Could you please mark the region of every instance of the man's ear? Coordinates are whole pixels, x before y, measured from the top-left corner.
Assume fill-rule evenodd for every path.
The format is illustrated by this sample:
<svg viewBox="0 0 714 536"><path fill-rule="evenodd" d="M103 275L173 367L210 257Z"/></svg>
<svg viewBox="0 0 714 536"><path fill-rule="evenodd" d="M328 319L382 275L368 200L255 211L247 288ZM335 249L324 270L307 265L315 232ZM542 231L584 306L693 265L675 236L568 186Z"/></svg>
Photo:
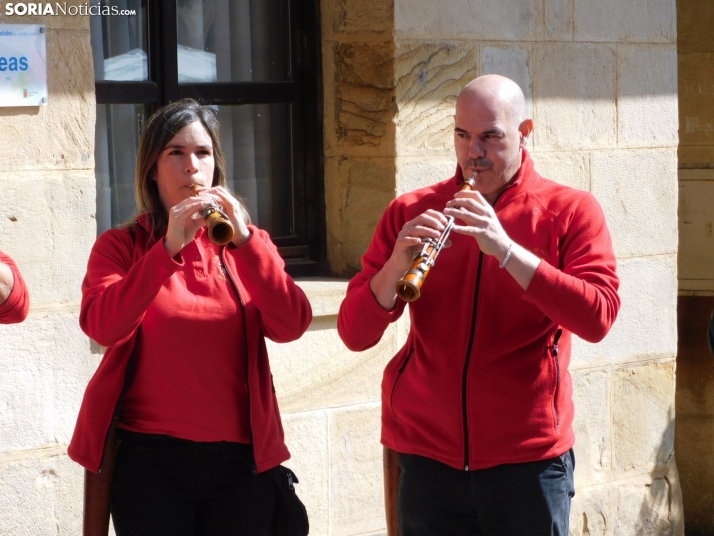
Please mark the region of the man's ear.
<svg viewBox="0 0 714 536"><path fill-rule="evenodd" d="M520 147L524 148L527 145L529 137L533 130L534 126L533 120L529 118L525 120L519 125L520 139Z"/></svg>

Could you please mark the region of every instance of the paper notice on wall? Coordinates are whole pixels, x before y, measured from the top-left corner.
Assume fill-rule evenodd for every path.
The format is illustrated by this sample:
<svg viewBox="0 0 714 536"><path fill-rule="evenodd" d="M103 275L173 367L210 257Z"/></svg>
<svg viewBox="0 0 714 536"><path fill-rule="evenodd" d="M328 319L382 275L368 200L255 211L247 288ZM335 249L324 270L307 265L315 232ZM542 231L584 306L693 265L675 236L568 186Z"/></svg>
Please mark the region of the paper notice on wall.
<svg viewBox="0 0 714 536"><path fill-rule="evenodd" d="M47 80L46 43L46 26L40 25L0 24L0 107L37 106L48 104Z"/></svg>

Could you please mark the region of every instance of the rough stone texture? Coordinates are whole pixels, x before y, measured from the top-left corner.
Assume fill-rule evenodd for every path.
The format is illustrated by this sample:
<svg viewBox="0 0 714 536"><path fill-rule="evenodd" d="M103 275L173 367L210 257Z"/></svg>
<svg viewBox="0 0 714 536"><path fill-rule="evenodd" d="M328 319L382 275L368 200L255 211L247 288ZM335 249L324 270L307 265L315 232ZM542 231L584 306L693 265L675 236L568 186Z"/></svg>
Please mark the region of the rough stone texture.
<svg viewBox="0 0 714 536"><path fill-rule="evenodd" d="M672 496L677 494L673 489L673 484L666 475L649 480L645 480L640 486L629 484L623 484L616 487L611 494L611 498L616 519L613 536L645 535L650 536L670 536L678 533L677 520L676 512L677 506L672 500Z"/></svg>
<svg viewBox="0 0 714 536"><path fill-rule="evenodd" d="M548 41L573 41L573 0L545 0L545 39Z"/></svg>
<svg viewBox="0 0 714 536"><path fill-rule="evenodd" d="M597 344L592 344L573 337L571 370L611 364L624 364L646 359L658 358L669 359L676 354L677 326L674 314L676 305L677 283L673 276L676 269L676 260L674 255L622 260L618 265L618 274L621 280L619 292L622 303L618 317L610 332L603 341Z"/></svg>
<svg viewBox="0 0 714 536"><path fill-rule="evenodd" d="M65 445L69 443L84 390L99 361L89 353L89 341L78 328L78 315L76 311L71 313L60 310L52 313L33 313L25 323L15 326L0 326L0 340L2 344L0 361L0 453L42 448L48 445Z"/></svg>
<svg viewBox="0 0 714 536"><path fill-rule="evenodd" d="M297 492L307 509L309 518L311 535L330 535L330 466L328 417L326 412L321 411L282 416L285 433L286 443L291 453L291 459L284 463L293 470L298 477L300 482L296 487Z"/></svg>
<svg viewBox="0 0 714 536"><path fill-rule="evenodd" d="M326 129L328 148L355 149L362 149L365 154L374 155L380 152L384 154L393 154L393 127L392 120L396 111L394 96L394 43L388 42L337 43L332 54L335 62L335 81L334 142L331 129Z"/></svg>
<svg viewBox="0 0 714 536"><path fill-rule="evenodd" d="M618 0L574 0L575 41L613 42L676 43L676 0L631 0L625 3Z"/></svg>
<svg viewBox="0 0 714 536"><path fill-rule="evenodd" d="M478 75L478 47L471 43L447 43L399 42L397 47L396 68L397 81L395 94L398 110L396 121L396 149L399 156L420 155L453 155L453 116L456 99L463 86Z"/></svg>
<svg viewBox="0 0 714 536"><path fill-rule="evenodd" d="M585 371L572 371L573 389L573 399L576 413L574 424L574 430L576 438L575 450L577 469L575 473L576 489L581 489L587 486L613 479L610 469L611 454L610 435L610 408L609 375L607 370Z"/></svg>
<svg viewBox="0 0 714 536"><path fill-rule="evenodd" d="M592 192L602 204L613 239L616 254L620 257L676 253L678 238L675 216L677 204L676 179L676 152L672 150L645 150L639 151L599 152L592 155Z"/></svg>
<svg viewBox="0 0 714 536"><path fill-rule="evenodd" d="M609 488L605 486L597 486L592 488L578 489L572 501L570 516L570 536L611 536L615 516L611 515L610 505Z"/></svg>
<svg viewBox="0 0 714 536"><path fill-rule="evenodd" d="M0 146L0 171L52 169L94 169L93 151L95 114L94 80L89 33L51 31L47 31L47 48L49 104L45 106L2 108L3 142Z"/></svg>
<svg viewBox="0 0 714 536"><path fill-rule="evenodd" d="M508 77L517 82L523 91L526 98L527 113L529 117L532 117L532 88L533 90L532 77L530 71L530 59L532 55L531 47L516 46L498 47L492 46L482 47L481 56L481 74L497 74Z"/></svg>
<svg viewBox="0 0 714 536"><path fill-rule="evenodd" d="M619 147L675 147L678 141L677 131L678 127L678 87L676 49L674 45L655 48L641 45L624 47L620 49L618 84L618 113Z"/></svg>
<svg viewBox="0 0 714 536"><path fill-rule="evenodd" d="M81 298L81 284L86 268L89 251L94 241L96 230L94 173L89 171L61 172L55 171L47 172L0 172L0 190L3 194L0 206L0 234L3 238L2 249L16 260L29 287L33 308L53 303L78 303Z"/></svg>
<svg viewBox="0 0 714 536"><path fill-rule="evenodd" d="M394 2L390 0L332 0L328 2L324 2L322 7L324 24L327 30L337 34L362 34L389 33L393 30L394 22Z"/></svg>
<svg viewBox="0 0 714 536"><path fill-rule="evenodd" d="M305 335L295 342L287 344L277 344L269 342L268 346L276 391L279 397L281 410L288 413L370 402L379 402L382 371L395 352L395 327L389 328L378 345L363 352L350 352L344 347L336 331L336 316L316 318Z"/></svg>
<svg viewBox="0 0 714 536"><path fill-rule="evenodd" d="M614 47L607 45L561 44L535 45L533 64L533 85L537 88L534 98L534 120L537 127L535 148L539 151L565 149L606 148L615 147L617 139L616 84L616 57Z"/></svg>
<svg viewBox="0 0 714 536"><path fill-rule="evenodd" d="M681 290L689 289L696 290L710 289L714 290L714 277L712 277L712 266L714 266L714 208L711 201L714 195L714 182L707 180L696 181L692 180L682 180L681 174L688 170L681 170L679 186L679 231L680 239L678 255L678 273ZM700 174L714 178L714 170L700 170Z"/></svg>
<svg viewBox="0 0 714 536"><path fill-rule="evenodd" d="M659 363L650 363L618 370L614 373L612 401L613 468L618 472L664 464L668 462L673 453L674 431L674 361ZM631 410L638 407L637 411Z"/></svg>
<svg viewBox="0 0 714 536"><path fill-rule="evenodd" d="M51 534L61 536L75 536L82 533L81 525L82 483L83 474L79 467L65 456L53 450L48 450L46 454L41 451L28 455L23 459L5 459L0 456L0 481L2 485L0 496L0 534L16 536L42 536Z"/></svg>
<svg viewBox="0 0 714 536"><path fill-rule="evenodd" d="M581 190L590 191L590 178L591 161L590 154L585 152L576 152L569 151L565 152L556 152L534 153L531 155L535 163L536 170L542 175L561 184L573 187ZM536 131L538 127L536 124Z"/></svg>
<svg viewBox="0 0 714 536"><path fill-rule="evenodd" d="M346 158L325 158L325 175L331 179L325 184L326 216L328 239L328 258L332 271L343 276L351 276L362 268L360 260L371 240L375 228L389 202L393 199L395 194L394 175L394 159L376 159Z"/></svg>
<svg viewBox="0 0 714 536"><path fill-rule="evenodd" d="M382 448L379 443L380 417L381 413L379 403L333 412L332 417L332 426L331 445L333 459L332 464L332 488L331 492L333 529L335 535L353 535L381 530L385 527L384 512L384 493L382 479Z"/></svg>
<svg viewBox="0 0 714 536"><path fill-rule="evenodd" d="M542 2L538 0L523 0L516 2L505 3L500 0L451 0L447 3L430 1L412 2L402 0L395 2L394 24L396 33L402 36L418 36L424 38L447 35L460 39L473 39L501 41L528 41L539 40L542 35Z"/></svg>

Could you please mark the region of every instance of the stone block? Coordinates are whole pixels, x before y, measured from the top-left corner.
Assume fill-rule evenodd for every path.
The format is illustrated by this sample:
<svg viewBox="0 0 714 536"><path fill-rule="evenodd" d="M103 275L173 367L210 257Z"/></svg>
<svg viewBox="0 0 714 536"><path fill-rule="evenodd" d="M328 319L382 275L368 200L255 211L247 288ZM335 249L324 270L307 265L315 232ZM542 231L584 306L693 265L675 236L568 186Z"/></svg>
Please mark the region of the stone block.
<svg viewBox="0 0 714 536"><path fill-rule="evenodd" d="M522 90L526 99L527 115L531 118L533 114L532 101L532 80L530 69L532 52L530 48L525 48L521 46L505 46L501 47L489 46L484 46L481 52L481 74L496 74L508 77L517 83Z"/></svg>
<svg viewBox="0 0 714 536"><path fill-rule="evenodd" d="M536 151L615 147L617 142L616 82L616 55L613 47L605 45L563 44L534 45L533 85L534 89L534 119L536 127Z"/></svg>
<svg viewBox="0 0 714 536"><path fill-rule="evenodd" d="M635 535L668 536L683 535L681 528L681 502L677 502L678 494L671 480L666 476L654 477L647 476L619 484L611 492L611 496L615 521L612 532L613 536L628 536Z"/></svg>
<svg viewBox="0 0 714 536"><path fill-rule="evenodd" d="M666 464L673 454L674 440L674 361L651 363L616 370L613 376L612 401L613 468L617 472L645 469Z"/></svg>
<svg viewBox="0 0 714 536"><path fill-rule="evenodd" d="M325 176L329 178L325 183L325 195L328 261L332 272L344 277L350 277L361 269L361 258L371 240L375 228L388 204L395 196L395 178L394 159L325 158Z"/></svg>
<svg viewBox="0 0 714 536"><path fill-rule="evenodd" d="M321 7L326 13L323 17L329 21L326 29L334 34L374 34L391 33L394 27L394 0L333 0L331 3L323 2Z"/></svg>
<svg viewBox="0 0 714 536"><path fill-rule="evenodd" d="M86 271L87 259L96 235L94 175L92 171L69 173L63 172L38 172L0 173L0 191L4 193L0 211L0 234L3 238L2 251L12 256L20 268L31 294L31 307L61 303L78 303L81 298L81 284Z"/></svg>
<svg viewBox="0 0 714 536"><path fill-rule="evenodd" d="M82 533L82 506L83 472L80 466L71 461L67 456L54 453L50 457L32 453L24 459L5 461L0 457L0 487L3 491L0 496L0 534L16 536L34 536L51 534L61 536L75 536Z"/></svg>
<svg viewBox="0 0 714 536"><path fill-rule="evenodd" d="M337 315L342 301L345 297L348 281L343 279L324 278L312 277L295 280L295 283L304 291L310 302L314 318L324 316L330 316Z"/></svg>
<svg viewBox="0 0 714 536"><path fill-rule="evenodd" d="M699 291L705 281L714 291L714 272L712 268L714 264L714 209L711 200L714 195L714 183L705 179L700 181L688 180L679 182L679 205L678 210L679 238L678 261L678 276L680 280L680 288L685 289L690 287L689 283L696 283ZM714 170L702 170L702 175L706 174L714 176Z"/></svg>
<svg viewBox="0 0 714 536"><path fill-rule="evenodd" d="M591 173L590 154L586 152L576 152L569 151L565 152L544 152L531 154L535 164L536 170L542 175L561 184L586 191L590 191L590 178ZM536 127L536 137L537 135L537 125Z"/></svg>
<svg viewBox="0 0 714 536"><path fill-rule="evenodd" d="M604 340L597 344L592 344L573 337L571 370L611 364L624 364L650 358L670 358L677 354L677 327L676 304L677 296L676 259L674 255L623 260L619 262L618 272L621 282L619 293L621 300L621 306L618 317L611 330Z"/></svg>
<svg viewBox="0 0 714 536"><path fill-rule="evenodd" d="M68 445L73 431L82 397L87 384L98 364L98 357L90 354L88 338L81 332L78 323L78 312L59 311L33 314L22 325L0 326L0 338L3 350L0 359L0 453L40 448L50 445Z"/></svg>
<svg viewBox="0 0 714 536"><path fill-rule="evenodd" d="M506 3L499 0L484 0L477 2L466 0L452 0L448 2L413 2L402 0L395 2L394 27L398 37L407 36L411 39L424 38L473 39L476 35L480 40L505 41L530 41L539 40L542 35L542 2L538 0L528 0Z"/></svg>
<svg viewBox="0 0 714 536"><path fill-rule="evenodd" d="M609 486L597 486L583 489L577 487L575 496L572 501L570 515L570 536L611 536L612 527L616 521L610 507ZM575 470L576 479L581 466Z"/></svg>
<svg viewBox="0 0 714 536"><path fill-rule="evenodd" d="M681 483L683 500L685 507L687 533L706 535L714 530L714 511L711 506L714 502L714 488L711 484L714 480L714 459L711 455L711 450L714 443L714 417L701 415L697 416L682 415L677 407L675 446L678 470Z"/></svg>
<svg viewBox="0 0 714 536"><path fill-rule="evenodd" d="M390 40L385 42L335 43L332 53L335 62L334 73L335 77L334 86L335 96L334 127L327 122L325 134L329 142L328 146L340 151L353 150L372 157L376 154L393 154L393 121L396 111L394 96L394 44ZM332 91L328 83L324 91Z"/></svg>
<svg viewBox="0 0 714 536"><path fill-rule="evenodd" d="M546 0L545 5L545 39L548 41L573 41L573 0Z"/></svg>
<svg viewBox="0 0 714 536"><path fill-rule="evenodd" d="M396 102L399 109L396 118L396 152L399 156L420 155L453 155L453 118L456 99L462 88L478 75L478 47L472 42L460 43L444 42L430 43L398 42L396 61Z"/></svg>
<svg viewBox="0 0 714 536"><path fill-rule="evenodd" d="M350 352L344 345L337 334L335 317L316 317L307 332L297 341L287 344L268 343L268 347L276 390L282 411L287 413L379 401L381 396L380 386L384 368L395 353L395 327L389 328L378 345L363 352Z"/></svg>
<svg viewBox="0 0 714 536"><path fill-rule="evenodd" d="M612 236L617 258L636 256L669 254L677 252L678 234L677 223L673 217L677 210L677 166L676 151L672 150L644 150L594 153L592 159L592 191L603 207Z"/></svg>
<svg viewBox="0 0 714 536"><path fill-rule="evenodd" d="M676 15L676 0L631 0L625 3L618 0L574 0L575 41L598 42L612 42L675 43L677 38Z"/></svg>
<svg viewBox="0 0 714 536"><path fill-rule="evenodd" d="M94 170L93 156L95 115L94 77L89 33L48 31L47 50L49 104L45 106L4 108L0 110L3 128L3 142L0 146L0 171L51 169L77 169Z"/></svg>
<svg viewBox="0 0 714 536"><path fill-rule="evenodd" d="M685 158L682 162L688 164L701 164L714 161L711 154L714 143L714 110L711 105L714 94L714 52L689 52L678 54L678 83L679 117L680 127L679 131L680 143L684 146L706 146L708 150L706 158Z"/></svg>
<svg viewBox="0 0 714 536"><path fill-rule="evenodd" d="M328 419L326 413L322 411L289 415L283 414L283 422L285 433L286 443L291 453L291 458L286 464L294 471L300 481L296 488L297 492L307 509L309 518L311 535L331 535L329 502L330 496L330 481L328 426Z"/></svg>
<svg viewBox="0 0 714 536"><path fill-rule="evenodd" d="M620 147L675 147L678 142L678 96L677 51L675 45L661 47L643 46L628 46L620 48L620 56L618 82L618 143Z"/></svg>
<svg viewBox="0 0 714 536"><path fill-rule="evenodd" d="M450 178L454 176L457 165L455 157L450 158L436 157L397 157L396 162L397 196L405 193L429 186Z"/></svg>
<svg viewBox="0 0 714 536"><path fill-rule="evenodd" d="M331 416L332 488L331 503L334 535L343 536L374 532L384 529L385 525L382 456L382 447L379 442L381 409L379 404L369 404L338 411L333 411Z"/></svg>
<svg viewBox="0 0 714 536"><path fill-rule="evenodd" d="M573 427L575 432L576 442L574 447L577 467L575 474L576 490L595 484L604 482L612 478L610 467L610 441L609 424L610 408L609 375L606 370L572 371L573 389L573 400L575 407L575 419Z"/></svg>

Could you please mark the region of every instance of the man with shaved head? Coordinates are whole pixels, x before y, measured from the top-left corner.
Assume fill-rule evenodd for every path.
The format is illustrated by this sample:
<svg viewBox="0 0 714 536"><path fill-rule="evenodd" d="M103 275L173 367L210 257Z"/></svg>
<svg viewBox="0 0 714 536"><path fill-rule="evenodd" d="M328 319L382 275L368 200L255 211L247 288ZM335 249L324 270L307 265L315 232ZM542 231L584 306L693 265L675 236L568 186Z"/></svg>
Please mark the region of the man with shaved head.
<svg viewBox="0 0 714 536"><path fill-rule="evenodd" d="M382 436L387 462L398 458L398 468L387 475L385 486L389 513L391 489L398 489L398 528L388 521L390 536L484 535L497 536L567 536L574 467L572 382L568 372L572 333L592 343L602 339L613 324L620 306L615 257L602 209L590 193L557 184L538 174L526 148L534 127L519 86L507 78L490 74L473 80L462 91L456 103L454 134L457 169L453 178L398 197L387 209L362 260L363 269L350 283L339 313L338 332L349 349L360 351L376 345L390 323L398 319L405 307L395 290L426 240L437 240L452 217L455 223L448 248L442 250L409 311L411 323L408 339L385 369L382 385ZM459 191L463 181L473 176L474 191Z"/></svg>
<svg viewBox="0 0 714 536"><path fill-rule="evenodd" d="M26 318L29 307L29 298L25 284L16 265L10 257L0 251L0 324L18 323L22 321Z"/></svg>

